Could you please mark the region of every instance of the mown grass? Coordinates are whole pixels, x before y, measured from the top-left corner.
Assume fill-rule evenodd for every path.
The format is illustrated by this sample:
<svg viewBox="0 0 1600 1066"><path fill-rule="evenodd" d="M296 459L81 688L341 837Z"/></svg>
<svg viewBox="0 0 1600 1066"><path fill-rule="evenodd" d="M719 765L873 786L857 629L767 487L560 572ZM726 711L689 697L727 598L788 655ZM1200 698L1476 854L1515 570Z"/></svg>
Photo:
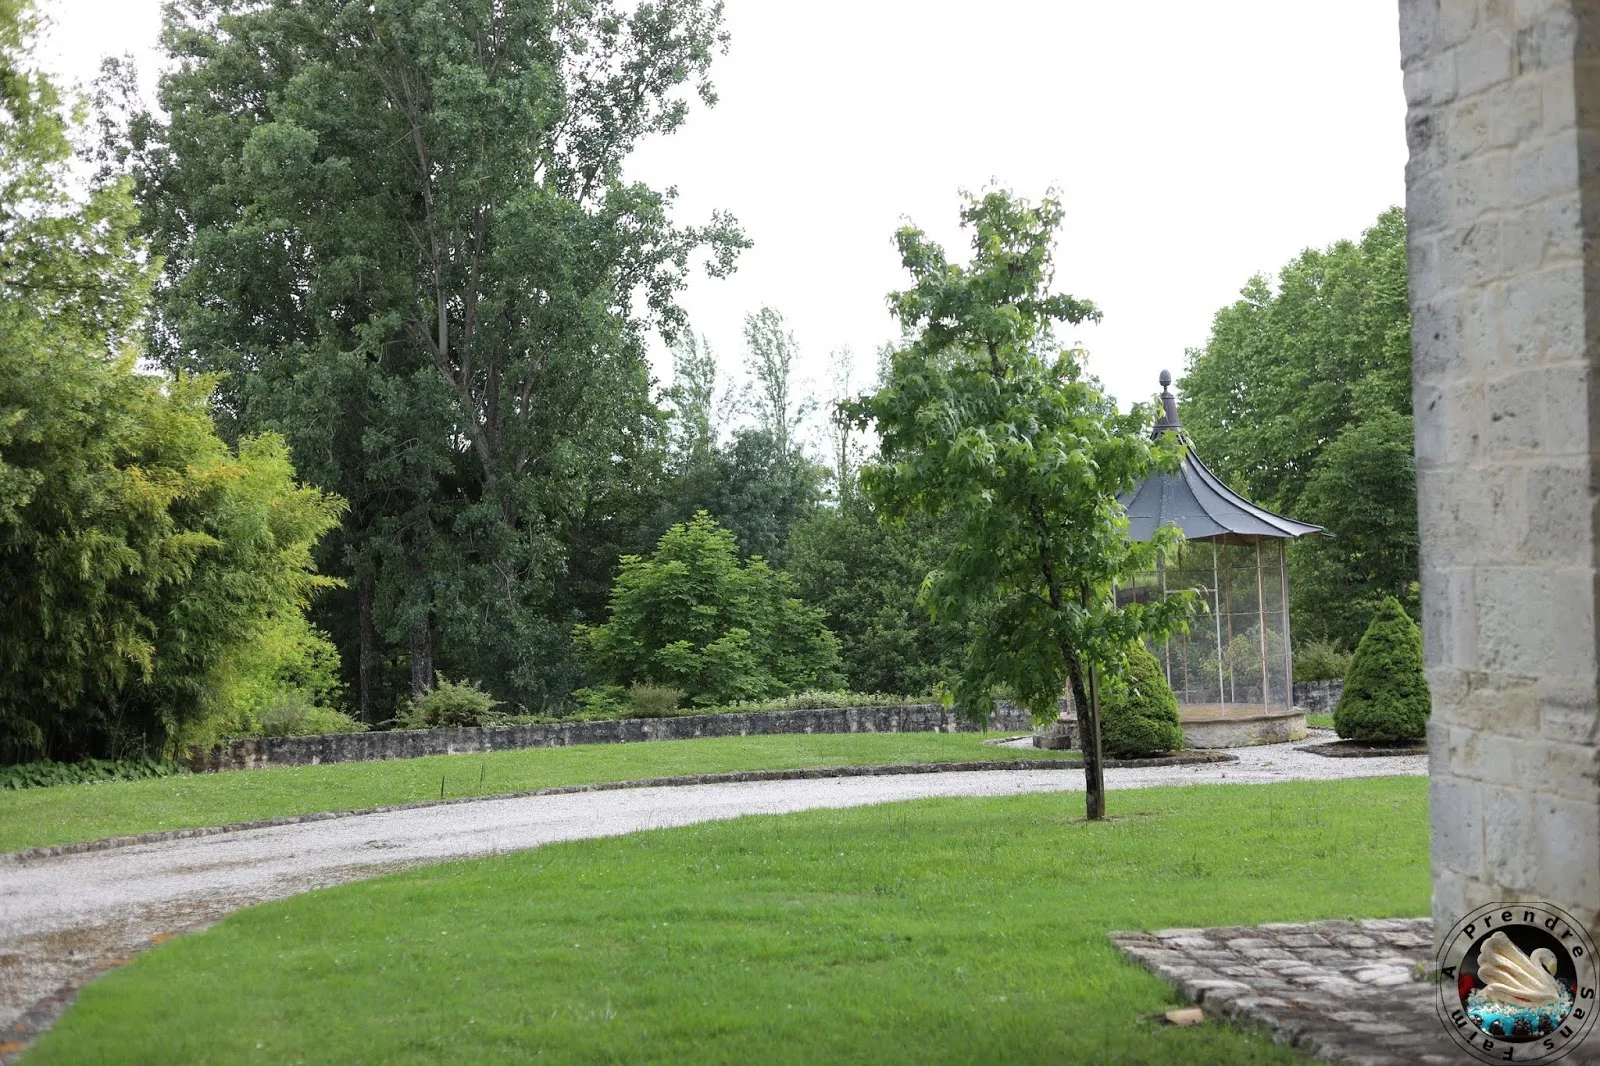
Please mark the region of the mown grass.
<svg viewBox="0 0 1600 1066"><path fill-rule="evenodd" d="M1065 753L995 747L981 741L1003 735L908 733L760 736L581 746L332 765L258 770L0 792L0 851L166 829L215 825L325 811L364 808L452 797L487 795L567 785L755 769L1065 757Z"/></svg>
<svg viewBox="0 0 1600 1066"><path fill-rule="evenodd" d="M1334 716L1330 713L1307 713L1306 718L1308 727L1334 729Z"/></svg>
<svg viewBox="0 0 1600 1066"><path fill-rule="evenodd" d="M1170 986L1120 959L1105 937L1109 930L1426 913L1429 903L1426 782L1410 778L1177 788L1110 793L1111 823L1080 822L1081 796L1035 795L985 800L940 800L756 818L566 844L485 860L444 865L311 894L238 913L207 932L170 941L90 986L58 1025L23 1059L27 1066L112 1063L918 1063L1300 1063L1303 1059L1259 1034L1216 1022L1185 1030L1150 1024L1148 1016L1178 1001Z"/></svg>

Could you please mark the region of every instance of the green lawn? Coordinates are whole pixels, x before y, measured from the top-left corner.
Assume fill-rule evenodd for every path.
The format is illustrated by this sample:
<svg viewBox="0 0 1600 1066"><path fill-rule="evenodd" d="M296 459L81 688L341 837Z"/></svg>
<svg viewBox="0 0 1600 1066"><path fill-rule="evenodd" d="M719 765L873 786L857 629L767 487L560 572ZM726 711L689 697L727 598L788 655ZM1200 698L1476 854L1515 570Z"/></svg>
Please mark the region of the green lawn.
<svg viewBox="0 0 1600 1066"><path fill-rule="evenodd" d="M1106 940L1108 930L1427 913L1429 902L1425 780L1376 780L1111 792L1112 823L1084 824L1077 794L929 801L741 820L576 843L415 871L245 910L206 932L168 942L88 987L60 1023L23 1060L28 1065L117 1063L917 1063L1304 1063L1303 1058L1256 1033L1221 1024L1171 1030L1145 1020L1177 999L1169 986L1121 960Z"/></svg>
<svg viewBox="0 0 1600 1066"><path fill-rule="evenodd" d="M1332 714L1308 713L1306 717L1308 726L1313 727L1330 729L1334 728L1334 718Z"/></svg>
<svg viewBox="0 0 1600 1066"><path fill-rule="evenodd" d="M307 767L269 769L0 792L0 851L175 828L215 825L333 810L356 809L428 800L449 797L511 792L566 785L753 769L1061 757L1068 753L1002 748L981 743L1001 734L828 734L739 737L582 746Z"/></svg>

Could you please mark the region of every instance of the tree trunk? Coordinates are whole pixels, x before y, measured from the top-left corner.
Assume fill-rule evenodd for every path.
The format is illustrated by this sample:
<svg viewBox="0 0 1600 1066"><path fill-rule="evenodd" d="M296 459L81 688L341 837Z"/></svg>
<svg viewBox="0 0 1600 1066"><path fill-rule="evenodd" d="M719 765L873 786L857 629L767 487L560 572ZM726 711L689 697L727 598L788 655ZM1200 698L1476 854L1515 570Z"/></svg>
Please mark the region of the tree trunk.
<svg viewBox="0 0 1600 1066"><path fill-rule="evenodd" d="M1086 674L1080 659L1072 648L1066 647L1064 651L1077 720L1080 745L1083 753L1086 788L1086 818L1091 821L1105 819L1105 803L1099 713L1098 684L1097 672L1091 668Z"/></svg>
<svg viewBox="0 0 1600 1066"><path fill-rule="evenodd" d="M358 585L359 644L359 671L358 678L360 719L368 725L376 724L379 693L378 642L374 618L375 591L373 584L367 580Z"/></svg>
<svg viewBox="0 0 1600 1066"><path fill-rule="evenodd" d="M430 615L424 614L412 627L410 639L411 688L414 697L419 697L431 690L434 684L433 652L431 638Z"/></svg>

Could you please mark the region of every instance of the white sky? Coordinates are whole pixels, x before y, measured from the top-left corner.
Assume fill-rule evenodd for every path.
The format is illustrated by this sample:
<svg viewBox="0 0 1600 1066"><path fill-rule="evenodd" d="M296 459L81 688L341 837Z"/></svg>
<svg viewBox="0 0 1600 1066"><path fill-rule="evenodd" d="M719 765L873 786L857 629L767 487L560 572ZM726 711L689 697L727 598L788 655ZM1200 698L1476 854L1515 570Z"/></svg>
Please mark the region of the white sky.
<svg viewBox="0 0 1600 1066"><path fill-rule="evenodd" d="M1091 367L1123 402L1150 397L1163 366L1181 374L1184 349L1204 343L1212 316L1256 271L1271 272L1302 248L1358 235L1384 208L1403 201L1404 117L1395 0L1161 0L1137 4L1104 0L805 0L726 0L732 50L712 66L721 104L696 111L680 134L645 145L630 165L637 178L680 188L680 219L700 221L717 207L733 211L755 242L730 280L695 279L684 299L696 331L706 333L728 371L740 363L744 312L769 303L787 316L802 349L805 377L823 383L829 350L849 344L866 370L878 344L897 335L883 300L905 282L890 237L907 217L943 241L953 260L967 258L956 225L959 189L979 190L992 180L1033 198L1056 185L1069 210L1058 253L1058 288L1097 303L1106 317L1072 337L1091 351ZM147 79L156 66L160 0L41 0L56 25L46 49L56 70L70 78L91 77L103 54L132 51Z"/></svg>

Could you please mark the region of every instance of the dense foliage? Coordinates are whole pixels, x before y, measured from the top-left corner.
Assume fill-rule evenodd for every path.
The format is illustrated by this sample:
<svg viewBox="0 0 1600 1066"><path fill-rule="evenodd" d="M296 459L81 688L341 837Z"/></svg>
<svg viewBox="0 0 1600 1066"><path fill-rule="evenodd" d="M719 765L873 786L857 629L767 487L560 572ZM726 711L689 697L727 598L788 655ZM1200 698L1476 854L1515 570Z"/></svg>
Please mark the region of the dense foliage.
<svg viewBox="0 0 1600 1066"><path fill-rule="evenodd" d="M1184 744L1177 701L1157 659L1141 645L1129 647L1126 666L1105 685L1102 706L1102 746L1105 754L1112 757L1137 758L1180 749Z"/></svg>
<svg viewBox="0 0 1600 1066"><path fill-rule="evenodd" d="M624 556L604 625L578 627L576 635L584 662L603 685L624 686L641 682L668 685L683 692L690 703L700 706L780 696L808 688L838 687L838 640L824 626L820 612L796 599L792 580L757 556L741 562L733 535L702 512L689 522L671 527L650 557Z"/></svg>
<svg viewBox="0 0 1600 1066"><path fill-rule="evenodd" d="M1411 416L1409 320L1403 213L1397 208L1386 211L1358 242L1340 241L1322 251L1308 249L1278 272L1276 292L1261 275L1249 280L1237 302L1217 312L1206 346L1191 352L1182 385L1181 419L1208 466L1254 502L1327 528L1333 538L1310 538L1291 546L1291 594L1296 638L1355 646L1371 613L1385 597L1395 596L1415 618L1418 614L1417 523Z"/></svg>
<svg viewBox="0 0 1600 1066"><path fill-rule="evenodd" d="M923 594L936 617L976 628L954 691L958 705L975 717L989 717L997 688L1007 690L1042 720L1054 716L1063 690L1071 689L1084 742L1089 818L1105 816L1092 671L1117 669L1129 644L1147 637L1159 639L1182 625L1194 601L1182 592L1161 602L1115 605L1112 585L1154 565L1156 553L1175 542L1171 527L1152 545L1130 542L1117 496L1161 465L1175 466L1179 455L1172 440L1151 441L1149 410L1139 405L1125 415L1082 369L1079 353L1058 347L1052 331L1056 322L1079 323L1097 315L1092 304L1053 292L1052 244L1063 213L1053 198L1034 205L998 191L968 200L960 215L975 252L970 266L955 265L920 229L904 227L896 240L914 285L889 300L910 342L894 353L884 386L850 408L881 435L881 461L862 468L862 486L891 522L920 514L951 529L952 539Z"/></svg>
<svg viewBox="0 0 1600 1066"><path fill-rule="evenodd" d="M425 729L455 727L478 727L496 724L504 720L505 715L496 708L497 701L476 683L451 681L441 674L436 676L434 685L427 691L414 697L396 724L404 729Z"/></svg>
<svg viewBox="0 0 1600 1066"><path fill-rule="evenodd" d="M914 515L899 523L882 522L870 500L861 493L849 492L836 508L818 509L792 529L787 567L803 600L822 609L827 626L840 638L844 677L851 689L861 692L931 692L941 685L954 685L973 627L949 618L934 619L919 599L924 581L954 545L948 530L926 516Z"/></svg>
<svg viewBox="0 0 1600 1066"><path fill-rule="evenodd" d="M1328 641L1308 641L1295 650L1293 662L1295 683L1343 679L1347 673L1352 655Z"/></svg>
<svg viewBox="0 0 1600 1066"><path fill-rule="evenodd" d="M247 696L311 666L323 649L301 614L313 591L331 583L313 573L312 548L341 511L337 500L298 484L282 439L269 435L243 438L232 449L216 436L209 412L210 382L185 376L166 378L135 371L136 337L151 273L131 230L136 216L125 183L98 184L82 202L69 195L67 122L50 82L26 68L32 18L26 5L0 7L0 194L0 594L8 619L0 629L0 761L155 754L185 740L204 739L253 713Z"/></svg>
<svg viewBox="0 0 1600 1066"><path fill-rule="evenodd" d="M1381 604L1360 641L1346 675L1342 692L1334 713L1335 729L1341 738L1378 743L1410 743L1424 738L1432 700L1423 667L1421 631L1397 601L1390 597Z"/></svg>
<svg viewBox="0 0 1600 1066"><path fill-rule="evenodd" d="M707 68L724 41L720 6L709 2L548 4L537 0L403 0L367 5L331 0L191 0L168 6L164 38L172 62L161 78L162 118L146 114L132 124L133 157L152 247L163 259L153 351L167 367L223 373L218 411L234 434L273 429L287 437L302 473L352 504L326 561L352 588L325 617L353 669L363 717L372 722L432 684L436 670L484 679L491 690L531 710L560 704L578 679L568 629L641 531L615 511L656 476L659 427L644 349L647 330L684 325L674 299L697 248L707 248L711 273L726 272L744 239L725 217L687 228L671 221L671 195L625 179L622 165L640 138L673 132L686 118L688 96L713 101Z"/></svg>
<svg viewBox="0 0 1600 1066"><path fill-rule="evenodd" d="M122 760L107 760L90 758L68 763L49 761L38 761L0 767L0 791L112 781L128 781L175 776L187 772L183 766L169 760L142 757Z"/></svg>

